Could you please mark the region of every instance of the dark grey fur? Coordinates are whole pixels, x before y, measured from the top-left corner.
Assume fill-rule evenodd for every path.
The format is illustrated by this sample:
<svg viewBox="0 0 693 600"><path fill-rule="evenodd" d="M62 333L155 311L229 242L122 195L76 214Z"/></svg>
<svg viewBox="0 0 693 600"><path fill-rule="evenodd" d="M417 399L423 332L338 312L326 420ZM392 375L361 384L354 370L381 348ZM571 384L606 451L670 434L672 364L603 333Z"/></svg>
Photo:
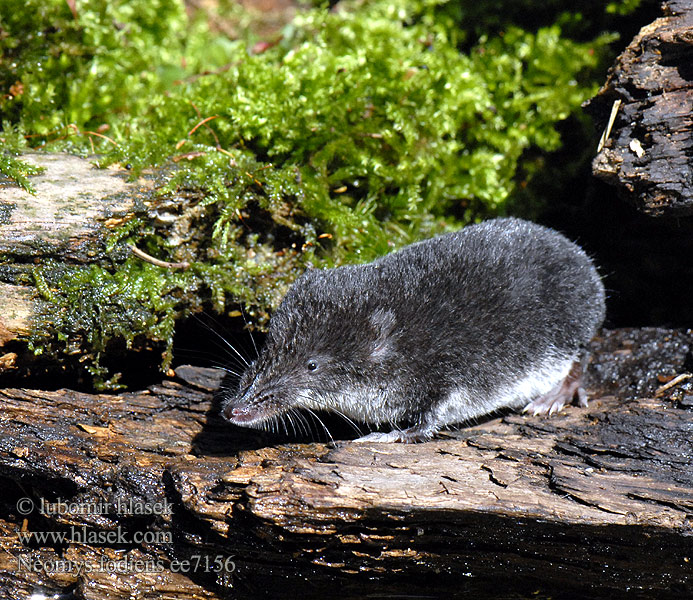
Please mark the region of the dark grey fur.
<svg viewBox="0 0 693 600"><path fill-rule="evenodd" d="M393 432L372 434L361 439L381 441L416 441L428 438L438 430L507 407L525 407L536 412L553 412L578 393L584 402L578 376L570 369L605 318L605 292L596 268L581 249L556 231L514 218L492 220L410 246L365 265L308 271L296 281L271 319L268 336L258 359L245 371L238 388L225 390L224 417L239 425L261 427L272 418L298 408L336 410L355 420L371 424L392 423ZM395 428L403 423L411 426L403 431Z"/></svg>

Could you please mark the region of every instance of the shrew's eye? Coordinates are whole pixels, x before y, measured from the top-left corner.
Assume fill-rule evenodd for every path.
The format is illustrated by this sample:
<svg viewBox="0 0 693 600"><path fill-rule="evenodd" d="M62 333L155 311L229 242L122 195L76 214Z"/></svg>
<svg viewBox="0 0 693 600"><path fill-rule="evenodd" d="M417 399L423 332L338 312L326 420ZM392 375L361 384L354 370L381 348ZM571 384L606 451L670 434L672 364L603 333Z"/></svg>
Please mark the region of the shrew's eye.
<svg viewBox="0 0 693 600"><path fill-rule="evenodd" d="M314 360L309 360L306 365L309 370L311 371L315 371L318 367L318 363Z"/></svg>

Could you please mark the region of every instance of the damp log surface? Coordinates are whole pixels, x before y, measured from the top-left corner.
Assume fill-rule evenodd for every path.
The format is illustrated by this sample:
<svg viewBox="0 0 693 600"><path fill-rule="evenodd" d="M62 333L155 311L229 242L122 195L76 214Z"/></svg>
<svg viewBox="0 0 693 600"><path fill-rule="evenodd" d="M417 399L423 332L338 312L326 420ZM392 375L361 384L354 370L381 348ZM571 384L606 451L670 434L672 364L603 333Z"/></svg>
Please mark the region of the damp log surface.
<svg viewBox="0 0 693 600"><path fill-rule="evenodd" d="M614 185L621 194L646 214L677 216L693 215L693 168L690 163L693 152L693 3L688 0L669 0L663 4L664 15L642 29L612 66L606 82L596 97L587 103L587 108L601 127L606 128L609 115L615 101L621 101L609 139L593 161L593 174Z"/></svg>
<svg viewBox="0 0 693 600"><path fill-rule="evenodd" d="M24 597L38 589L51 594L70 593L77 599L164 598L321 597L338 589L341 597L359 598L366 594L452 594L473 599L542 593L556 597L578 593L586 597L684 597L693 593L693 436L693 378L689 377L693 332L648 329L609 331L593 342L594 357L589 372L590 407L569 407L552 418L507 414L420 445L358 444L344 439L329 443L274 438L221 423L212 393L221 380L218 371L179 366L176 377L138 393L94 395L70 391L0 390L0 477L5 492L0 503L0 585L6 597ZM73 534L59 543L24 539L27 533L49 531ZM96 538L118 531L122 537L105 542ZM20 502L27 497L35 506L31 512Z"/></svg>

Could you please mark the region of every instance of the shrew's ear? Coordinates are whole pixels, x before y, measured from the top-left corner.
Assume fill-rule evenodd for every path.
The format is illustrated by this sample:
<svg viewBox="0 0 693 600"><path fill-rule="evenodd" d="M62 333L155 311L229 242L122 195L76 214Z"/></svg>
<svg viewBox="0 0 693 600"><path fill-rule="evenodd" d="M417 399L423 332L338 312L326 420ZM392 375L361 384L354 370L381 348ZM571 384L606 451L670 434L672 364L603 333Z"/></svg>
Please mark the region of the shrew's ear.
<svg viewBox="0 0 693 600"><path fill-rule="evenodd" d="M375 337L371 351L371 356L374 360L379 361L388 357L392 349L392 336L395 326L395 315L391 310L377 309L370 317L370 323L375 333Z"/></svg>

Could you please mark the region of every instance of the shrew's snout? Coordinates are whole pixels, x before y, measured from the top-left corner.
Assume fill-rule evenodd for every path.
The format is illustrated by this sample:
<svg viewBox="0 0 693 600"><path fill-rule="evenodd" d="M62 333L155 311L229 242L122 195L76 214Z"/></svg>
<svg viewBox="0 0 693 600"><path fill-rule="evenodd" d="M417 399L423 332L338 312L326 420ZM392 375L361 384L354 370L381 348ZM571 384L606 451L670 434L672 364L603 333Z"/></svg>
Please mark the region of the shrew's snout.
<svg viewBox="0 0 693 600"><path fill-rule="evenodd" d="M243 426L263 419L262 412L259 406L247 404L243 405L229 403L222 409L222 414L225 419L237 425Z"/></svg>
<svg viewBox="0 0 693 600"><path fill-rule="evenodd" d="M226 404L222 407L222 416L231 423L241 426L251 426L258 425L281 411L280 405L273 393L269 392L265 392L258 395L254 394L249 396L247 393L239 397L235 397L228 400Z"/></svg>

